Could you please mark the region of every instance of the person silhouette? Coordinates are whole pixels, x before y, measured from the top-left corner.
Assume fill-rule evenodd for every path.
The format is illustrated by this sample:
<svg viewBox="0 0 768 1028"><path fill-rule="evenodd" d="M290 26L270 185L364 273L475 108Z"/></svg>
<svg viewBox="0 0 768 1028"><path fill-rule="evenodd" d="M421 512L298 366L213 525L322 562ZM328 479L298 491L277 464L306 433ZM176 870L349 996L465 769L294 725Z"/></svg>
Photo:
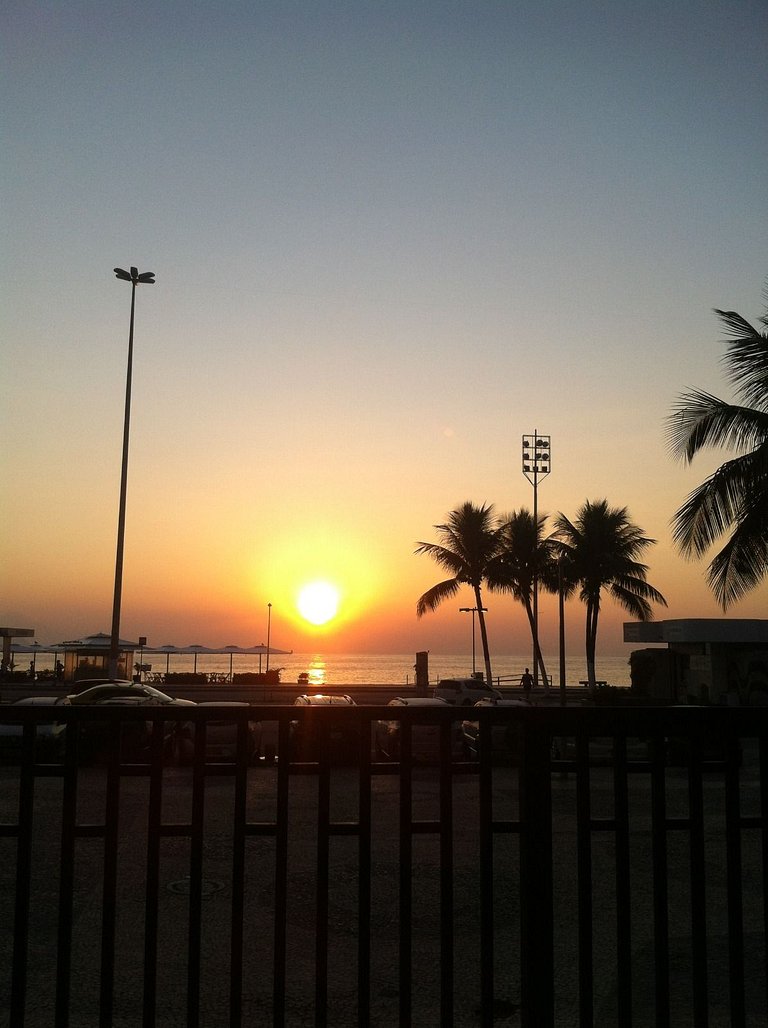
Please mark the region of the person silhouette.
<svg viewBox="0 0 768 1028"><path fill-rule="evenodd" d="M523 675L521 675L520 683L522 688L523 688L526 699L529 697L533 684L533 680L528 668L526 667Z"/></svg>

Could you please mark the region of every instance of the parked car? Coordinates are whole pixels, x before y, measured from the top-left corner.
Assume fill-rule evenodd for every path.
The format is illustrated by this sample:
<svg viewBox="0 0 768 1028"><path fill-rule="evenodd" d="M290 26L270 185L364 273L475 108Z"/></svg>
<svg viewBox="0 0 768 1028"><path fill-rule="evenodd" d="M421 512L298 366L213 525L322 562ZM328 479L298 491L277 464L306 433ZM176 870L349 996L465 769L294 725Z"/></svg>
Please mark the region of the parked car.
<svg viewBox="0 0 768 1028"><path fill-rule="evenodd" d="M52 719L50 722L37 722L35 726L35 759L42 762L57 761L61 758L63 751L65 726ZM18 721L14 723L0 723L0 757L5 761L17 762L23 743L23 724ZM8 705L9 708L27 706L54 708L64 701L60 698L41 696L35 696L19 699Z"/></svg>
<svg viewBox="0 0 768 1028"><path fill-rule="evenodd" d="M520 728L514 721L503 724L493 724L491 730L491 747L492 759L498 761L516 760L519 756L520 744ZM467 755L473 759L478 759L480 750L480 728L479 721L468 716L461 724L462 737ZM474 703L475 708L531 707L530 702L525 700L483 698Z"/></svg>
<svg viewBox="0 0 768 1028"><path fill-rule="evenodd" d="M433 692L434 697L442 699L451 704L458 705L471 706L481 699L492 699L499 700L503 697L499 690L488 687L484 679L480 677L470 677L467 678L444 679L436 686Z"/></svg>
<svg viewBox="0 0 768 1028"><path fill-rule="evenodd" d="M290 722L289 732L290 760L311 762L319 760L319 725L316 719L310 716ZM360 750L360 724L346 721L331 723L328 736L328 758L334 763L344 763L357 761ZM293 701L295 706L312 707L354 706L354 701L348 694L302 694Z"/></svg>
<svg viewBox="0 0 768 1028"><path fill-rule="evenodd" d="M89 688L99 685L134 685L133 681L129 679L122 679L103 677L105 678L96 678L78 679L72 682L73 689L73 693L79 693Z"/></svg>
<svg viewBox="0 0 768 1028"><path fill-rule="evenodd" d="M431 724L413 724L412 729L411 747L412 759L416 762L436 763L440 758L440 726L436 723ZM374 743L376 758L384 761L400 759L402 730L400 719L377 721L374 730ZM434 697L395 697L386 706L399 708L408 707L443 708L451 706L446 700ZM461 759L464 754L463 739L460 726L456 721L451 723L451 759Z"/></svg>
<svg viewBox="0 0 768 1028"><path fill-rule="evenodd" d="M235 761L237 754L238 725L236 721L220 720L206 720L205 757L206 761ZM178 758L181 763L191 763L194 757L195 725L191 722L186 722L179 727L176 743ZM261 723L248 720L247 753L248 762L252 763L259 758L261 745ZM213 706L239 708L251 706L246 701L205 701L197 704L198 708Z"/></svg>
<svg viewBox="0 0 768 1028"><path fill-rule="evenodd" d="M193 701L172 697L150 685L127 682L120 680L108 680L68 695L63 702L76 706L162 706L183 708L196 705ZM151 740L152 722L134 721L123 722L121 733L121 753L123 757L142 758L148 756ZM81 725L80 738L86 757L94 758L104 756L105 722L85 722ZM168 758L175 758L177 747L177 736L182 722L170 719L164 722L164 749Z"/></svg>

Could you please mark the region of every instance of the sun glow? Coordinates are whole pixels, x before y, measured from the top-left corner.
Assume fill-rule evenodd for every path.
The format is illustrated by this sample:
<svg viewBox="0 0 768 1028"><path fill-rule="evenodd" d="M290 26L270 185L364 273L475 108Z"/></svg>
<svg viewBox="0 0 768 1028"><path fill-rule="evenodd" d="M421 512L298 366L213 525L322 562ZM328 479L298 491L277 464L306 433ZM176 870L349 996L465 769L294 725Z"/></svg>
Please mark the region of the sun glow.
<svg viewBox="0 0 768 1028"><path fill-rule="evenodd" d="M340 599L339 590L333 585L325 581L316 581L302 587L297 598L297 607L302 616L310 623L316 625L323 625L335 617L338 611Z"/></svg>

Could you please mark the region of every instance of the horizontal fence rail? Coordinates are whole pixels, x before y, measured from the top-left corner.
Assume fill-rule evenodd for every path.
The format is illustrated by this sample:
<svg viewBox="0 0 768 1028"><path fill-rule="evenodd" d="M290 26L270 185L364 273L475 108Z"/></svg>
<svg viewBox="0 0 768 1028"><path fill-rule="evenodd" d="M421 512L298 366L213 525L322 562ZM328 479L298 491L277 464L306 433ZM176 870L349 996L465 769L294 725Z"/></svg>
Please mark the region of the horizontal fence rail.
<svg viewBox="0 0 768 1028"><path fill-rule="evenodd" d="M30 707L0 705L0 1026L66 1026L417 1025L650 1025L743 1026L768 1023L766 927L768 920L768 713L764 708L574 708L378 706Z"/></svg>

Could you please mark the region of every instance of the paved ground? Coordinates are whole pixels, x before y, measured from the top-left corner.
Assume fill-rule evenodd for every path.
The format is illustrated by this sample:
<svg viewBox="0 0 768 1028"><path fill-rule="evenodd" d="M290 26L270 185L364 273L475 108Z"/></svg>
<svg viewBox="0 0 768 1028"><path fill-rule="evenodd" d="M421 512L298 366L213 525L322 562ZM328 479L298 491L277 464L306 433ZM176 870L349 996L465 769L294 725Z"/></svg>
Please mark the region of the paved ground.
<svg viewBox="0 0 768 1028"><path fill-rule="evenodd" d="M207 781L200 1024L205 1028L229 1026L228 973L232 859L232 781L213 777ZM317 777L291 777L288 935L289 997L287 1024L295 1027L314 1024L315 900ZM113 1028L134 1028L141 1023L147 784L141 777L122 780L117 982ZM372 935L373 945L372 1025L384 1028L397 1024L397 901L399 874L397 776L377 776L373 783ZM51 1028L59 875L60 781L37 780L28 1015L29 1028ZM454 778L454 869L456 1000L455 1025L470 1027L479 1023L477 778L471 774ZM574 776L553 777L556 886L556 1024L564 1028L577 1024L576 838ZM247 842L244 1025L271 1024L275 864L273 839L255 836ZM185 1025L188 911L189 840L168 837L162 841L158 1027ZM336 838L331 842L329 909L330 1026L356 1026L356 935L357 845L354 838ZM414 888L414 1026L439 1028L439 851L437 839L425 835L415 839L411 876ZM71 1025L87 1028L97 1024L102 841L82 838L77 846ZM645 775L631 779L634 1025L653 1025L652 878L650 860L650 785ZM499 1025L519 1025L519 869L517 836L507 835L497 840L494 873L499 884L496 908L496 988ZM705 799L713 820L708 824L706 873L709 905L711 1028L728 1025L724 839L713 821L723 804L722 784L714 778L705 782ZM600 1028L616 1024L615 983L614 845L612 833L594 835L595 1022ZM669 833L673 1025L687 1025L690 915L687 835ZM748 974L749 1025L765 1025L765 947L763 938L759 840L746 833L743 855ZM0 1027L13 1028L7 1015L16 840L0 837ZM276 770L263 766L250 772L247 804L250 822L274 818ZM191 800L190 769L172 768L166 772L163 819L167 822L188 820ZM78 822L101 822L104 812L104 774L98 767L83 770ZM357 780L354 770L340 768L333 771L332 815L337 821L356 818ZM415 775L413 817L437 818L439 794L436 772L424 768ZM516 770L498 767L494 784L495 817L515 817L517 806ZM15 821L18 801L13 769L0 769L0 822ZM594 772L593 816L610 815L613 807L610 770ZM685 773L672 769L668 779L668 812L684 814L688 807ZM744 769L743 810L752 810L758 798L755 772Z"/></svg>

